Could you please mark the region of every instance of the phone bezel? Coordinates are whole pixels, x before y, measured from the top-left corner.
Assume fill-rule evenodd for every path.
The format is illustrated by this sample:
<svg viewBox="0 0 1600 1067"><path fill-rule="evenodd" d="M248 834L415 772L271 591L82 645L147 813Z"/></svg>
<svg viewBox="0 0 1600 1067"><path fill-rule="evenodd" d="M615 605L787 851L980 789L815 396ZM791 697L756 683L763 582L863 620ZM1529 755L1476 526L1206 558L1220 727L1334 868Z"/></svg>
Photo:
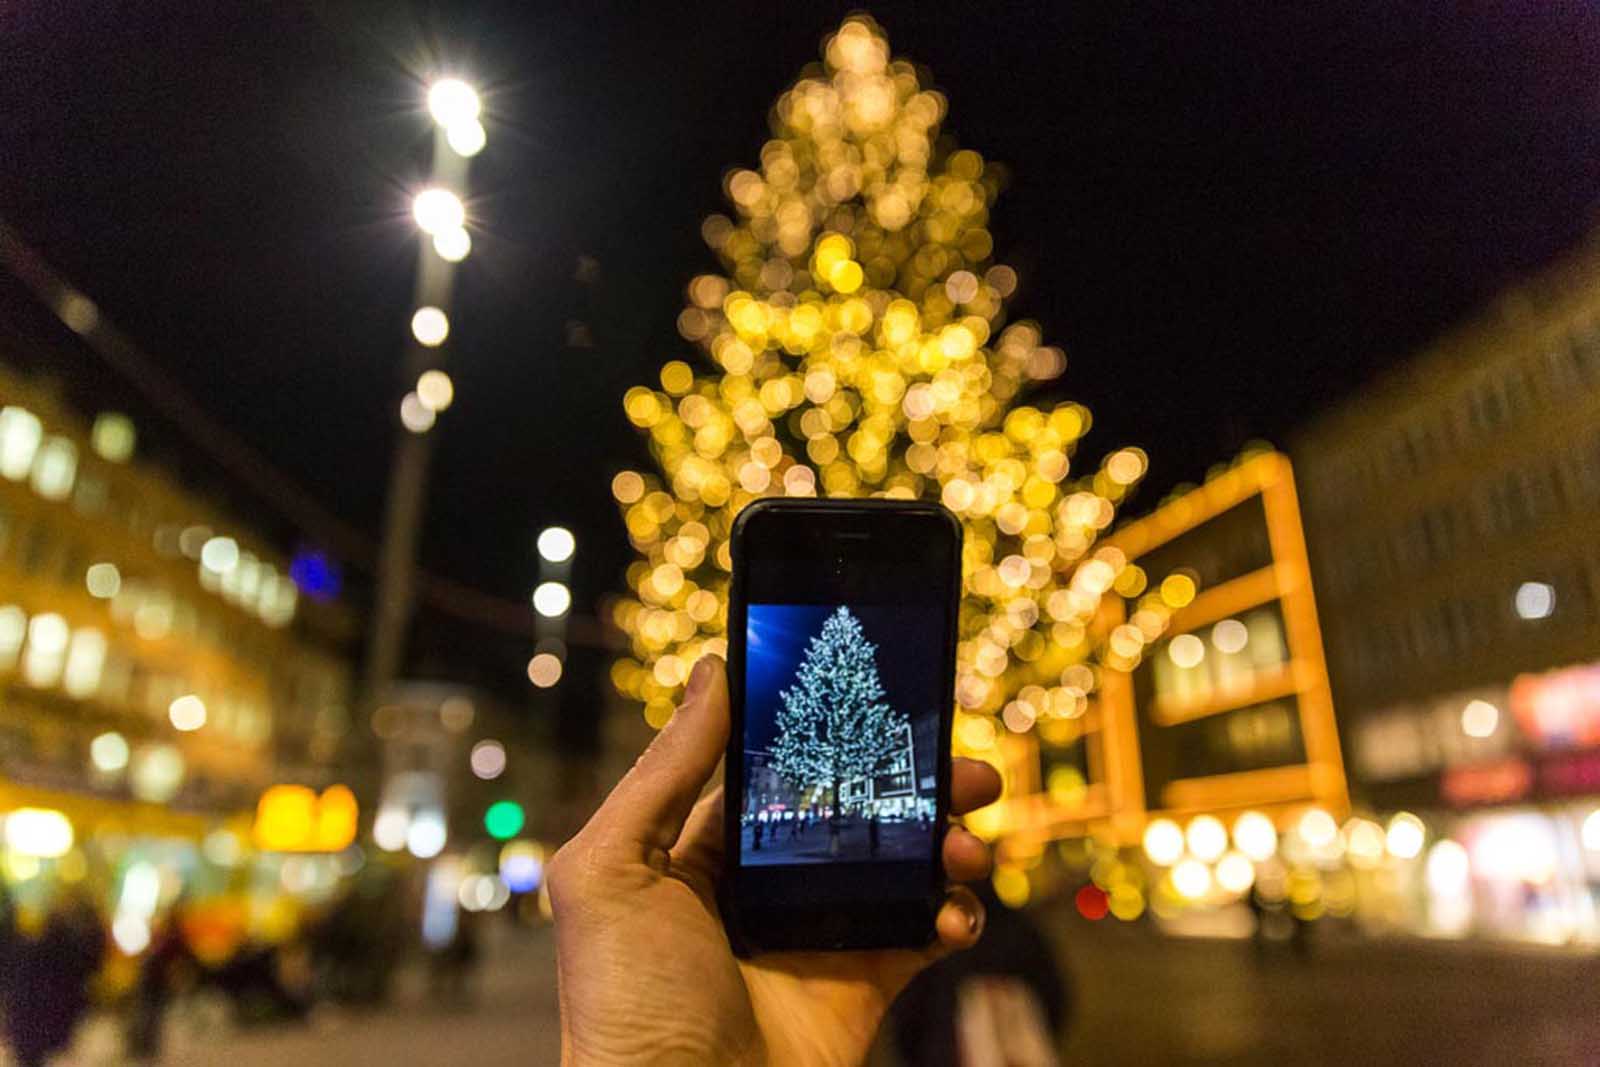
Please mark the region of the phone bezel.
<svg viewBox="0 0 1600 1067"><path fill-rule="evenodd" d="M742 510L731 531L732 575L727 632L731 722L725 763L724 876L718 889L725 924L734 949L744 955L770 950L917 947L930 943L935 935L934 920L944 895L945 879L941 856L943 837L948 824L955 651L961 587L962 526L956 517L937 503L875 499L764 498ZM766 901L747 899L752 880L772 886L781 880L818 883L879 862L744 868L740 863L740 807L743 793L745 650L749 571L746 544L752 524L777 515L826 527L830 537L849 541L871 533L872 525L890 517L923 521L948 540L948 573L931 576L945 584L945 594L927 599L946 604L947 622L939 663L942 672L936 759L936 814L928 881L916 898L886 897L890 909L825 902L810 907L805 900ZM817 526L809 526L806 537L817 536Z"/></svg>

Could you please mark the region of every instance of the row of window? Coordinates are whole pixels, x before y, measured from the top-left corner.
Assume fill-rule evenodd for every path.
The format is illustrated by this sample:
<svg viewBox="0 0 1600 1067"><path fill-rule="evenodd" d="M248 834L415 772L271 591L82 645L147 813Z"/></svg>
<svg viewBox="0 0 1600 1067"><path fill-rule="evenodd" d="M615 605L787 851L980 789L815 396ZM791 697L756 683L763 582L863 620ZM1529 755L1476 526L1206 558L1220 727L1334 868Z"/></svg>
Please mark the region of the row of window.
<svg viewBox="0 0 1600 1067"><path fill-rule="evenodd" d="M1420 477L1449 457L1494 435L1525 419L1566 405L1600 387L1600 320L1580 324L1535 360L1518 360L1483 377L1425 411L1408 412L1402 425L1381 438L1376 446L1348 458L1329 471L1318 488L1319 511L1330 516L1363 502L1374 488Z"/></svg>
<svg viewBox="0 0 1600 1067"><path fill-rule="evenodd" d="M1544 568L1541 581L1519 582L1514 587L1468 586L1453 594L1416 602L1402 617L1329 628L1333 658L1343 680L1364 688L1434 668L1457 667L1473 656L1503 651L1519 638L1547 635L1549 626L1578 627L1595 618L1600 595L1600 559L1589 563L1568 562Z"/></svg>
<svg viewBox="0 0 1600 1067"><path fill-rule="evenodd" d="M1484 545L1512 540L1527 541L1531 533L1568 518L1588 519L1600 513L1600 431L1593 432L1574 448L1544 458L1539 464L1502 471L1472 484L1471 494L1440 502L1413 515L1388 530L1330 553L1321 570L1324 594L1339 601L1369 589L1415 578L1420 572L1483 553Z"/></svg>

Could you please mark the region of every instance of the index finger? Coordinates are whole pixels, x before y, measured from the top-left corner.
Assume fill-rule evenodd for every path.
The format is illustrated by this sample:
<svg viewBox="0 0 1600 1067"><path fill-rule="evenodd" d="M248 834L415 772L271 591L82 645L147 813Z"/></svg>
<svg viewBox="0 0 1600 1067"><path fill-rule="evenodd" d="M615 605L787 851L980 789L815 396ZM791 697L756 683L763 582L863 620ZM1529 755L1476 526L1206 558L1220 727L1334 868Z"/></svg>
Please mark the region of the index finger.
<svg viewBox="0 0 1600 1067"><path fill-rule="evenodd" d="M952 759L951 814L962 815L992 803L999 798L1002 785L1001 778L997 770L986 762L964 758Z"/></svg>

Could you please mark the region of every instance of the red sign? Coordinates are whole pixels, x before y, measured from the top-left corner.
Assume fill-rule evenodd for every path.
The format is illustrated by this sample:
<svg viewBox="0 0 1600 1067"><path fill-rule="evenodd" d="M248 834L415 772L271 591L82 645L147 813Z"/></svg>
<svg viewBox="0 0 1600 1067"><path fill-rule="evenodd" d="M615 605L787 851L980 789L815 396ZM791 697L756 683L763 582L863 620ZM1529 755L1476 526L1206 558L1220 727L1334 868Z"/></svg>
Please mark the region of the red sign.
<svg viewBox="0 0 1600 1067"><path fill-rule="evenodd" d="M1534 782L1534 772L1527 762L1520 759L1510 759L1491 763L1451 768L1441 776L1440 792L1447 803L1456 808L1506 803L1522 799L1528 795Z"/></svg>
<svg viewBox="0 0 1600 1067"><path fill-rule="evenodd" d="M1540 745L1555 748L1567 748L1600 744L1600 663L1556 670L1542 674L1524 674L1517 677L1510 687L1510 708L1524 734Z"/></svg>

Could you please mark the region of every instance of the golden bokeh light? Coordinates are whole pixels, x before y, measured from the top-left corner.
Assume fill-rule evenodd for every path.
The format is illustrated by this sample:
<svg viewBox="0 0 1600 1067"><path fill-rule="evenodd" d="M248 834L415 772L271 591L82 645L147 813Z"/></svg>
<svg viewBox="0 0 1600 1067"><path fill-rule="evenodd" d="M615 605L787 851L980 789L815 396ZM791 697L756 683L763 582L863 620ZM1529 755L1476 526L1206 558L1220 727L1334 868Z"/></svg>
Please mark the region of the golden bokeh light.
<svg viewBox="0 0 1600 1067"><path fill-rule="evenodd" d="M1064 372L1068 358L1032 321L1007 322L1005 304L1020 284L1014 268L994 263L989 218L1001 177L976 151L952 148L941 128L948 105L908 61L893 59L884 32L868 16L850 16L824 46L822 63L781 94L757 165L730 170L723 183L730 210L706 219L700 231L722 268L689 279L677 330L697 354L664 362L657 386L636 385L621 398L625 415L647 440L656 469L617 473L611 487L638 559L626 574L631 593L610 612L631 646L610 675L620 693L643 704L650 725L664 726L694 660L725 649L731 527L741 508L763 496L883 497L942 501L966 527L958 653L956 741L968 753L995 750L1001 736L1078 718L1088 711L1097 662L1130 670L1162 632L1176 605L1146 590L1147 577L1120 552L1096 544L1149 464L1139 448L1116 448L1101 463L1073 466L1092 417L1078 402L1035 403L1029 389ZM1101 610L1106 596L1142 596L1131 622L1114 627Z"/></svg>

